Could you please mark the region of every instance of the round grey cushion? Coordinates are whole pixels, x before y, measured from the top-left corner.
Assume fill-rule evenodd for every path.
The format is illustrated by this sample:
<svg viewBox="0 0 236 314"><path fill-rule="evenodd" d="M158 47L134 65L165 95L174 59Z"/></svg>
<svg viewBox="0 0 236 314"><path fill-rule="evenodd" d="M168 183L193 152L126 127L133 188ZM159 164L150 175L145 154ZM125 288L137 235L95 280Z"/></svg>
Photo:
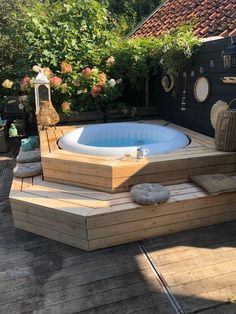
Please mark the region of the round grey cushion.
<svg viewBox="0 0 236 314"><path fill-rule="evenodd" d="M20 151L18 156L16 157L16 161L19 163L26 163L39 162L41 160L40 151L38 150L33 150L35 151L31 151L23 152L25 151Z"/></svg>
<svg viewBox="0 0 236 314"><path fill-rule="evenodd" d="M170 195L170 193L168 189L161 185L156 183L150 184L152 183L143 183L145 184L140 184L136 185L131 188L131 195L134 201L138 203L143 205L158 204L164 202L165 202L169 199Z"/></svg>
<svg viewBox="0 0 236 314"><path fill-rule="evenodd" d="M17 164L16 166L13 170L13 175L17 177L24 178L38 175L42 173L42 167L40 162L35 162L37 163L33 163Z"/></svg>

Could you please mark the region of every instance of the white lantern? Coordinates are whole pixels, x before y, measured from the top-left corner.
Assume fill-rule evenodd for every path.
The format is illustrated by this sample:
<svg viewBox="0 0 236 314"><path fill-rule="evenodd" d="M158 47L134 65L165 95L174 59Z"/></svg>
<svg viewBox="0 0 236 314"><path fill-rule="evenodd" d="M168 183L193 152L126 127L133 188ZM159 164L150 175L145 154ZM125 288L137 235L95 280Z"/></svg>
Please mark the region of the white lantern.
<svg viewBox="0 0 236 314"><path fill-rule="evenodd" d="M34 82L35 96L35 102L36 108L35 106L36 115L38 115L40 107L42 101L51 101L50 83L48 79L44 74L42 70L41 68Z"/></svg>

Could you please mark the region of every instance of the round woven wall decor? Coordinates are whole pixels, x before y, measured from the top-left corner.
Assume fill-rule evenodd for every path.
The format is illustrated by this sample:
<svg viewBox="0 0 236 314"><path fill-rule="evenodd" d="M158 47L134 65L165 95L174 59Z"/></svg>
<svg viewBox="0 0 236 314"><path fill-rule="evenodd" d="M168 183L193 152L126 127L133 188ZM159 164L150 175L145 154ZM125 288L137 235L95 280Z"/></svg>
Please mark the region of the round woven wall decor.
<svg viewBox="0 0 236 314"><path fill-rule="evenodd" d="M194 85L194 95L197 101L199 102L203 102L208 98L210 90L210 86L209 82L207 78L202 76L197 79Z"/></svg>
<svg viewBox="0 0 236 314"><path fill-rule="evenodd" d="M219 100L212 106L210 116L210 118L212 126L215 130L216 126L216 125L219 113L223 110L229 109L228 108L229 106L225 101Z"/></svg>

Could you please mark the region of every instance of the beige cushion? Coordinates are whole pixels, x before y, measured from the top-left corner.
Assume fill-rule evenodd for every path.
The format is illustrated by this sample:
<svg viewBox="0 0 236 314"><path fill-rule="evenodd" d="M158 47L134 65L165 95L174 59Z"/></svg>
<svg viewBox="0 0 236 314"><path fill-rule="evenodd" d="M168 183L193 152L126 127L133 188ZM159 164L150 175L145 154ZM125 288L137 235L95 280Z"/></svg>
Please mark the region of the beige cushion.
<svg viewBox="0 0 236 314"><path fill-rule="evenodd" d="M236 191L236 179L224 174L211 174L207 175L200 175L192 176L191 179L200 186L204 188L209 194L214 195L215 195L227 192L231 192Z"/></svg>

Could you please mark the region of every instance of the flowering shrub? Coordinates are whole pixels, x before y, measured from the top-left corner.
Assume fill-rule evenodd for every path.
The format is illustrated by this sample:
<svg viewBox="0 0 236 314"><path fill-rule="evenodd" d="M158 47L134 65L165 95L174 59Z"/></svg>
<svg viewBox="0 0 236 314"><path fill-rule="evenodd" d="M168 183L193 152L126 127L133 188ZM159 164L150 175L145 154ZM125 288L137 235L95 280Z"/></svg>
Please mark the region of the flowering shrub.
<svg viewBox="0 0 236 314"><path fill-rule="evenodd" d="M116 80L113 78L109 78L108 74L96 68L85 67L82 71L78 72L74 70L72 65L67 61L62 61L60 65L53 71L48 67L44 67L42 68L37 65L32 66L31 73L26 75L18 82L14 82L7 79L1 85L6 89L10 90L14 85L14 90L18 91L18 95L28 95L28 98L20 96L21 103L24 104L28 111L30 111L29 104L33 108L32 104L34 103L34 82L37 74L41 69L50 82L52 103L56 108L58 112L62 112L68 115L74 114L72 112L82 111L99 110L104 111L109 108L114 108L116 99L121 95L122 83L121 79ZM111 55L106 62L107 66L110 67L115 63L115 59Z"/></svg>
<svg viewBox="0 0 236 314"><path fill-rule="evenodd" d="M4 80L4 82L2 84L3 87L7 89L11 89L14 83L14 82L8 79Z"/></svg>

